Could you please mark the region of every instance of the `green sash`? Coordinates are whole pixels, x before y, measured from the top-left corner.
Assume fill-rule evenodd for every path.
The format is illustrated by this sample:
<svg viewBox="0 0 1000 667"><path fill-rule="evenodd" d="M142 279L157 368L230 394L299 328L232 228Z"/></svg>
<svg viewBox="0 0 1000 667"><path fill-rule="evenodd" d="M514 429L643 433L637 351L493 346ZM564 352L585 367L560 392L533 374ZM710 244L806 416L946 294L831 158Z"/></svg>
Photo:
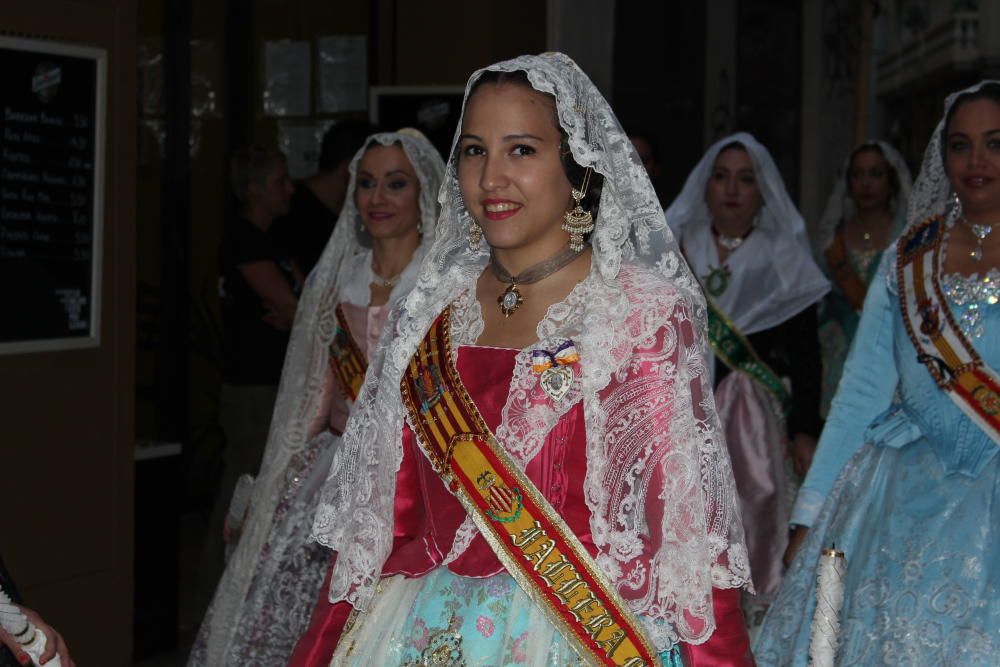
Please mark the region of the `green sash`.
<svg viewBox="0 0 1000 667"><path fill-rule="evenodd" d="M708 302L708 326L709 338L714 354L731 370L745 373L762 386L773 396L781 407L783 416L787 417L791 410L791 396L778 374L761 360L748 340L709 297Z"/></svg>

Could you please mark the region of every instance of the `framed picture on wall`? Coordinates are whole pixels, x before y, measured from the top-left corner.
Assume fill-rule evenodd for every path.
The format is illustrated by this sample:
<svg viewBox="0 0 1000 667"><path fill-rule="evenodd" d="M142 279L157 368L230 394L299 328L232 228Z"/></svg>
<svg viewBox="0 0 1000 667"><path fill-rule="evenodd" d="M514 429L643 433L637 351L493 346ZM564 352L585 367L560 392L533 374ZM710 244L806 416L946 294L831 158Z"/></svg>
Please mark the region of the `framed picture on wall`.
<svg viewBox="0 0 1000 667"><path fill-rule="evenodd" d="M413 127L424 133L446 160L461 113L461 107L464 94L464 86L375 86L370 89L369 107L370 121L383 130L394 130L404 127Z"/></svg>
<svg viewBox="0 0 1000 667"><path fill-rule="evenodd" d="M100 48L0 36L0 68L4 73L5 87L0 112L0 354L97 347L100 343L101 281L107 68L107 52Z"/></svg>

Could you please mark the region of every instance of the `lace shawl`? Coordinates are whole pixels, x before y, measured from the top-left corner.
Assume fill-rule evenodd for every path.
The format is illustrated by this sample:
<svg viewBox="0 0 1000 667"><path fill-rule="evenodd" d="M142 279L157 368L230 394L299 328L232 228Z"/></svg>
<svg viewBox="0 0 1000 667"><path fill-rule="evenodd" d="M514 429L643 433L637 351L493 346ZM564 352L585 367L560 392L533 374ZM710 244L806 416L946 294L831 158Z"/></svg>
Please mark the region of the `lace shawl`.
<svg viewBox="0 0 1000 667"><path fill-rule="evenodd" d="M519 352L497 439L522 467L538 452L547 433L573 404L583 401L587 427L586 497L600 567L645 621L657 647L668 648L678 641L703 642L715 630L711 589L749 586L749 573L733 478L707 375L706 308L700 290L680 254L642 164L612 110L584 73L564 54L517 57L472 74L465 95L484 71L525 71L532 87L555 97L558 118L576 162L594 168L605 177L594 234L591 272L564 301L553 305L537 327L538 347L573 338L581 355L579 380L568 395L555 404L537 389L537 377L531 375L529 348ZM339 553L330 578L330 600L367 608L392 545L395 480L402 456L401 437L405 415L398 386L404 370L431 323L443 309L455 303L457 343L473 343L483 329L477 302L471 292L488 259L488 248L470 252L465 237L470 218L461 201L454 150L439 197L441 212L437 237L422 265L416 287L389 318L390 335L381 339L340 448L336 451L314 526L314 538ZM456 537L449 559L463 552L476 531L468 520ZM655 386L661 399L654 403L635 401L638 387ZM647 526L647 517L660 517L658 526Z"/></svg>
<svg viewBox="0 0 1000 667"><path fill-rule="evenodd" d="M847 186L848 174L851 158L861 147L875 145L880 149L887 162L896 174L899 188L892 203L892 215L894 223L892 238L900 231L899 225L905 225L905 215L912 183L911 173L901 154L893 147L885 141L878 140L860 143L845 159L835 181L834 186L818 225L813 246L814 253L817 258L821 257L832 241L841 222L855 214L855 206ZM820 261L821 267L826 263Z"/></svg>
<svg viewBox="0 0 1000 667"><path fill-rule="evenodd" d="M349 183L344 204L333 233L316 267L309 275L298 306L288 347L267 444L239 542L218 585L212 604L204 619L196 652L192 654L191 664L221 665L225 663L249 589L270 538L275 512L301 466L295 461L314 457L315 449L329 444L330 438L311 434L311 428L322 411L330 345L337 327L335 307L341 301L340 292L357 273L358 255L369 255L370 240L363 231L354 198L358 164L368 145L373 141L383 145L401 144L420 182L419 202L424 240L433 239L438 218L436 197L444 174L444 164L433 145L418 131L406 130L371 135L349 164ZM407 270L389 298L400 298L414 283L413 271ZM415 253L414 260L419 261L429 244L425 243Z"/></svg>

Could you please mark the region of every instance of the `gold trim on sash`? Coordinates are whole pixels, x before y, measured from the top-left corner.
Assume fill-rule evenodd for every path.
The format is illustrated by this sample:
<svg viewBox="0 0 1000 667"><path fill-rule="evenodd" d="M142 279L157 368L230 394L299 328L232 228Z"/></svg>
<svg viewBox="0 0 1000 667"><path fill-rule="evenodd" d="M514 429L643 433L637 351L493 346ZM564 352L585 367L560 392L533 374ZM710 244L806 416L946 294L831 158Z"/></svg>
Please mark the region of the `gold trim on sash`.
<svg viewBox="0 0 1000 667"><path fill-rule="evenodd" d="M902 316L907 333L918 354L918 360L924 364L942 391L946 392L953 402L996 443L1000 444L1000 376L982 361L972 343L957 325L940 285L940 247L945 222L942 216L925 221L900 239L897 248L897 275Z"/></svg>
<svg viewBox="0 0 1000 667"><path fill-rule="evenodd" d="M655 666L658 658L637 619L568 526L494 438L461 381L452 359L450 335L450 308L437 318L412 358L400 387L421 449L474 522L503 565L580 656L595 660L601 665L624 667Z"/></svg>
<svg viewBox="0 0 1000 667"><path fill-rule="evenodd" d="M863 306L868 287L851 265L842 226L835 234L832 242L824 254L833 279L842 293L855 309L860 312Z"/></svg>
<svg viewBox="0 0 1000 667"><path fill-rule="evenodd" d="M337 328L334 337L329 346L329 363L335 377L337 385L343 396L353 403L357 400L367 369L367 359L354 339L347 324L342 306L338 305L335 310Z"/></svg>

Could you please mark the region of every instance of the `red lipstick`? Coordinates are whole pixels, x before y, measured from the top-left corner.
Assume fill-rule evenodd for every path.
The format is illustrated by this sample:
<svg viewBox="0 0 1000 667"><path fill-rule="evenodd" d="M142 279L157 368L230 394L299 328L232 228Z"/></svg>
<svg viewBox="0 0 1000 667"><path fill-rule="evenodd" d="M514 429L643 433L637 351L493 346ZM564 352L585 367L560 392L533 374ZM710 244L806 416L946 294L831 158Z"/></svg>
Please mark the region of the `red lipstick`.
<svg viewBox="0 0 1000 667"><path fill-rule="evenodd" d="M484 209L484 214L486 218L492 221L504 220L513 216L519 212L523 206L519 203L508 200L491 198L482 201L482 205Z"/></svg>

